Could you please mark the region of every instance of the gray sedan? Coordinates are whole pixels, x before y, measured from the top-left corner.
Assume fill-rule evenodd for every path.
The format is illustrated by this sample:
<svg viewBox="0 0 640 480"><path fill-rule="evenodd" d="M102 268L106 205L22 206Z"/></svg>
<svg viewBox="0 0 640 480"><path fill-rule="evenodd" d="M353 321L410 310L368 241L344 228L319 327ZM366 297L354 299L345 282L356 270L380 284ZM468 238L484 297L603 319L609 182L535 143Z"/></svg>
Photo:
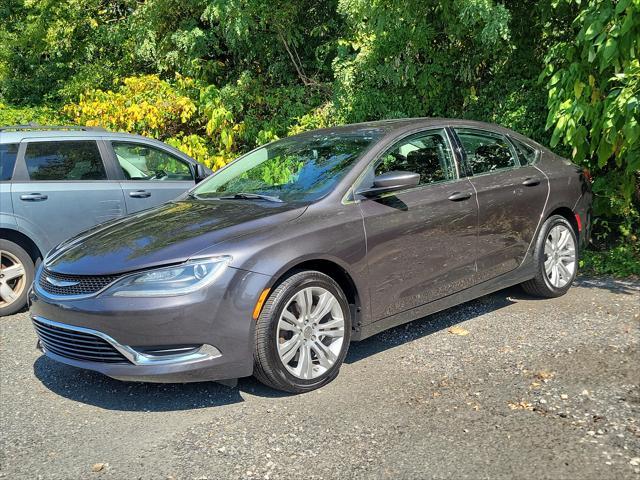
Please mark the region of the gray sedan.
<svg viewBox="0 0 640 480"><path fill-rule="evenodd" d="M56 361L98 371L117 379L168 382L221 380L253 375L273 388L302 393L325 385L337 376L350 342L520 282L529 293L545 297L562 296L570 287L576 275L579 248L588 240L591 217L591 191L587 173L529 139L498 126L469 121L434 119L406 119L359 124L309 132L265 145L241 157L175 201L97 227L63 243L51 251L38 270L31 295L31 314L42 351Z"/></svg>

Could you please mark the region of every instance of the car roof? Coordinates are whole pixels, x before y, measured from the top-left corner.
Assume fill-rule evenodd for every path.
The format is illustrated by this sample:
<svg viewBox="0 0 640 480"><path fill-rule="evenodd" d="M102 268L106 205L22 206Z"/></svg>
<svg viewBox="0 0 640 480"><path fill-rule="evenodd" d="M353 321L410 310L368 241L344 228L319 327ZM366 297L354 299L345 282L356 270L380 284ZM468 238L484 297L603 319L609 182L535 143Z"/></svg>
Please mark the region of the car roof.
<svg viewBox="0 0 640 480"><path fill-rule="evenodd" d="M340 133L347 134L352 133L356 134L365 131L377 130L381 133L389 133L416 128L442 127L449 126L462 126L475 128L508 134L512 134L521 135L506 128L498 125L480 121L472 120L431 117L421 117L417 118L405 118L374 121L357 123L314 130L297 134L303 136L307 134L322 133Z"/></svg>
<svg viewBox="0 0 640 480"><path fill-rule="evenodd" d="M23 140L30 139L50 139L52 140L73 137L74 138L81 138L94 139L99 138L137 140L148 142L157 142L157 140L148 137L120 132L111 132L98 128L71 128L61 127L57 129L48 129L45 127L34 127L33 131L26 128L0 127L0 143L18 143Z"/></svg>

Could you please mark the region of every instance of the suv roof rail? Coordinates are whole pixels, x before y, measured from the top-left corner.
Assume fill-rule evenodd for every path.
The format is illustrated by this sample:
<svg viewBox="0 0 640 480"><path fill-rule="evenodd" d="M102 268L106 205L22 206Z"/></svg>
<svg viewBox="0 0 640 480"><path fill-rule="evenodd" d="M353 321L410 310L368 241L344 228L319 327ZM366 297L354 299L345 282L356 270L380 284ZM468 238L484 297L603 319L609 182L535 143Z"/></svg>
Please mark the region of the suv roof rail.
<svg viewBox="0 0 640 480"><path fill-rule="evenodd" d="M42 125L32 122L28 123L19 125L7 126L1 126L0 131L11 131L34 130L68 130L91 131L107 131L101 127L94 127L71 125L72 126L50 125Z"/></svg>

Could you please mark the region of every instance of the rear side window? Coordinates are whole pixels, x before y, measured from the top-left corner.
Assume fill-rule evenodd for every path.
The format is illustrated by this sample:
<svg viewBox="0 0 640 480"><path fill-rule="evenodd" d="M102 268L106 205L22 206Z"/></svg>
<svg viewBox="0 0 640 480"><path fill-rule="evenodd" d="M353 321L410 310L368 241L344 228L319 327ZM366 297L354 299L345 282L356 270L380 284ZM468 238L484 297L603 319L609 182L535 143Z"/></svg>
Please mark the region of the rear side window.
<svg viewBox="0 0 640 480"><path fill-rule="evenodd" d="M535 163L538 156L538 151L526 144L515 139L511 138L512 141L518 152L519 157L521 165L531 165Z"/></svg>
<svg viewBox="0 0 640 480"><path fill-rule="evenodd" d="M103 180L107 177L96 141L59 141L57 142L32 142L27 145L25 156L25 163L31 180L42 181L85 180Z"/></svg>
<svg viewBox="0 0 640 480"><path fill-rule="evenodd" d="M7 181L11 180L16 160L18 148L19 144L2 144L0 147L0 181Z"/></svg>
<svg viewBox="0 0 640 480"><path fill-rule="evenodd" d="M467 164L471 169L474 175L490 173L504 169L515 168L518 164L517 160L507 140L501 135L483 131L460 129L455 130L462 144L465 153Z"/></svg>

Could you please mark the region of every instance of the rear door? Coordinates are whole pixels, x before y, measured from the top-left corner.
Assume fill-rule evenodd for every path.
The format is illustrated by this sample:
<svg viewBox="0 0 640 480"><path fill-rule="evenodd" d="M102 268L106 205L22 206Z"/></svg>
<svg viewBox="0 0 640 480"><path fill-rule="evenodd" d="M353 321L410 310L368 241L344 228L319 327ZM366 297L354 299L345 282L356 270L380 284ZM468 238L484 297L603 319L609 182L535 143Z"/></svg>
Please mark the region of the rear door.
<svg viewBox="0 0 640 480"><path fill-rule="evenodd" d="M157 146L135 141L110 141L113 154L122 177L121 184L124 194L128 213L132 213L158 205L174 199L195 185L193 166L184 159L172 153Z"/></svg>
<svg viewBox="0 0 640 480"><path fill-rule="evenodd" d="M118 181L109 178L98 141L94 139L78 138L67 138L55 141L35 139L21 142L21 161L17 165L12 186L12 204L19 223L26 229L34 232L45 241L47 249L70 237L97 224L124 215L125 209L123 195Z"/></svg>
<svg viewBox="0 0 640 480"><path fill-rule="evenodd" d="M420 174L420 184L416 187L387 194L375 199L360 199L359 204L362 211L366 234L372 316L377 320L406 311L471 286L474 280L477 222L477 207L473 189L468 179L460 177L446 129L432 129L413 134L400 140L370 166L357 188L373 186L373 176L392 171L409 171Z"/></svg>
<svg viewBox="0 0 640 480"><path fill-rule="evenodd" d="M540 221L545 205L549 188L547 180L543 173L523 159L521 163L513 144L504 135L494 132L470 128L454 128L455 132L464 155L467 172L477 195L479 210L478 225L477 282L481 282L508 272L516 268L522 263Z"/></svg>

